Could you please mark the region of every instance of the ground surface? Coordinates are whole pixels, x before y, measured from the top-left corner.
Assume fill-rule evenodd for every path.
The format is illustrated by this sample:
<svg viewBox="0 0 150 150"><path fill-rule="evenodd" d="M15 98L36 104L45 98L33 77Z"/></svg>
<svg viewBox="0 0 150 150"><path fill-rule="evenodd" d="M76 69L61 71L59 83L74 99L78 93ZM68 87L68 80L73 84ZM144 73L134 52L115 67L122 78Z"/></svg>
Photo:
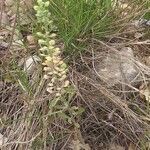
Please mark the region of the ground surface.
<svg viewBox="0 0 150 150"><path fill-rule="evenodd" d="M76 30L80 24L76 23L75 32L75 40L73 39L74 35L70 32L74 24L71 24L72 14L68 10L68 18L64 26L56 20L57 28L51 31L58 34L56 45L62 50L61 59L65 61L68 67L67 78L71 85L65 94L55 107L51 107L52 96L46 90L46 86L47 82L43 81L44 72L42 64L43 60L40 54L38 39L35 32L39 31L40 26L37 22L33 7L37 3L30 0L24 1L0 0L0 79L0 143L1 149L20 150L28 150L32 149L51 150L106 150L150 150L150 144L150 86L150 26L148 20L138 21L150 9L144 7L144 1L139 5L134 5L134 2L119 3L119 7L120 11L117 15L119 19L114 21L115 32L107 33L104 27L100 30L104 35L99 37L93 35L96 30L93 25L93 31L86 30L88 26L76 36ZM68 35L71 45L72 52L65 51L66 45L70 48L66 40ZM61 25L66 28L65 33L59 28ZM70 31L66 37L66 31ZM79 53L72 53L79 50ZM114 27L110 26L107 30ZM83 14L82 18L86 20ZM132 11L133 17L130 16Z"/></svg>

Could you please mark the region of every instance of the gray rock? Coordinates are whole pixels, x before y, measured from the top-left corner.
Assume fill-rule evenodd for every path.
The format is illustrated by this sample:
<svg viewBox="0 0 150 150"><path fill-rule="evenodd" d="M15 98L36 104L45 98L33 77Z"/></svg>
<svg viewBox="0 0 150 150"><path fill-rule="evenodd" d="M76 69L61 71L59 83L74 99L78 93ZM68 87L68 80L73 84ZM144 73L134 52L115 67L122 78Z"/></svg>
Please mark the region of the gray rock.
<svg viewBox="0 0 150 150"><path fill-rule="evenodd" d="M138 69L137 69L135 64L134 61L135 58L134 57L133 50L129 47L125 47L121 49L121 51L112 51L107 55L104 57L103 58L100 62L95 65L95 70L98 76L105 81L108 85L113 86L116 84L121 83L121 82L124 83L131 84L136 78L139 73Z"/></svg>
<svg viewBox="0 0 150 150"><path fill-rule="evenodd" d="M0 12L1 18L1 25L4 26L9 25L9 19L6 13L4 12Z"/></svg>
<svg viewBox="0 0 150 150"><path fill-rule="evenodd" d="M29 75L33 74L33 73L36 69L38 66L38 64L41 60L38 56L34 55L33 56L29 56L28 59L27 57L24 63L24 71Z"/></svg>

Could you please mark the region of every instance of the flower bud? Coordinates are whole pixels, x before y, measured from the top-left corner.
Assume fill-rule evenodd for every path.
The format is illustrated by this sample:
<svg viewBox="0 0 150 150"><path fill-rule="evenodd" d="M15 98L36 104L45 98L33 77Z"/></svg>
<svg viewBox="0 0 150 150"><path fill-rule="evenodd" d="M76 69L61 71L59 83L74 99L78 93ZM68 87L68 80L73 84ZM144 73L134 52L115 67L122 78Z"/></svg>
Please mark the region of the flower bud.
<svg viewBox="0 0 150 150"><path fill-rule="evenodd" d="M38 42L39 44L43 45L47 44L45 43L47 42L42 39L39 39Z"/></svg>
<svg viewBox="0 0 150 150"><path fill-rule="evenodd" d="M46 60L51 61L52 59L52 57L48 56L47 55Z"/></svg>
<svg viewBox="0 0 150 150"><path fill-rule="evenodd" d="M48 75L53 75L53 72L48 72Z"/></svg>
<svg viewBox="0 0 150 150"><path fill-rule="evenodd" d="M48 7L50 3L48 0L46 3L45 1L45 7Z"/></svg>
<svg viewBox="0 0 150 150"><path fill-rule="evenodd" d="M67 80L66 80L63 86L64 88L67 87L68 87L70 82Z"/></svg>
<svg viewBox="0 0 150 150"><path fill-rule="evenodd" d="M45 57L47 55L43 54L39 54L40 56Z"/></svg>
<svg viewBox="0 0 150 150"><path fill-rule="evenodd" d="M52 55L56 56L60 54L61 53L60 48L55 48L54 50L54 54Z"/></svg>
<svg viewBox="0 0 150 150"><path fill-rule="evenodd" d="M40 8L38 6L34 6L34 10L38 11L37 10Z"/></svg>
<svg viewBox="0 0 150 150"><path fill-rule="evenodd" d="M64 70L61 72L61 75L66 74L67 70L62 69Z"/></svg>
<svg viewBox="0 0 150 150"><path fill-rule="evenodd" d="M43 2L42 0L37 0L37 2L40 6Z"/></svg>
<svg viewBox="0 0 150 150"><path fill-rule="evenodd" d="M53 87L54 84L53 83L49 83L48 86Z"/></svg>
<svg viewBox="0 0 150 150"><path fill-rule="evenodd" d="M46 66L46 63L43 62L42 65L45 66Z"/></svg>
<svg viewBox="0 0 150 150"><path fill-rule="evenodd" d="M45 46L43 47L42 47L38 50L43 51L47 51L49 49Z"/></svg>
<svg viewBox="0 0 150 150"><path fill-rule="evenodd" d="M53 73L54 74L56 74L57 76L58 72L54 70Z"/></svg>
<svg viewBox="0 0 150 150"><path fill-rule="evenodd" d="M61 59L61 61L59 61L59 65L62 65L64 63Z"/></svg>
<svg viewBox="0 0 150 150"><path fill-rule="evenodd" d="M60 93L56 93L56 97L60 97L62 95Z"/></svg>
<svg viewBox="0 0 150 150"><path fill-rule="evenodd" d="M44 75L43 77L44 79L48 79L51 78L47 75Z"/></svg>
<svg viewBox="0 0 150 150"><path fill-rule="evenodd" d="M54 83L56 79L56 77L53 77L51 80L52 83Z"/></svg>
<svg viewBox="0 0 150 150"><path fill-rule="evenodd" d="M54 48L55 47L50 45L48 48L50 49L48 50L53 50Z"/></svg>
<svg viewBox="0 0 150 150"><path fill-rule="evenodd" d="M60 81L64 81L62 80L66 79L67 76L65 74L58 80Z"/></svg>
<svg viewBox="0 0 150 150"><path fill-rule="evenodd" d="M53 38L57 36L55 33L52 33L50 36L50 38Z"/></svg>
<svg viewBox="0 0 150 150"><path fill-rule="evenodd" d="M64 69L64 71L67 67L67 66L64 62L63 65L62 63L60 67Z"/></svg>
<svg viewBox="0 0 150 150"><path fill-rule="evenodd" d="M45 36L40 32L35 33L37 34L37 36L41 37Z"/></svg>
<svg viewBox="0 0 150 150"><path fill-rule="evenodd" d="M54 64L58 64L59 62L59 60L58 59L53 57L53 62Z"/></svg>
<svg viewBox="0 0 150 150"><path fill-rule="evenodd" d="M52 64L53 63L47 60L45 60L45 64L50 67Z"/></svg>
<svg viewBox="0 0 150 150"><path fill-rule="evenodd" d="M59 71L60 68L59 67L55 67L53 68L57 71Z"/></svg>
<svg viewBox="0 0 150 150"><path fill-rule="evenodd" d="M50 71L52 69L49 67L44 67L43 70L46 71Z"/></svg>
<svg viewBox="0 0 150 150"><path fill-rule="evenodd" d="M49 43L49 45L53 46L54 44L55 46L55 40L50 40Z"/></svg>
<svg viewBox="0 0 150 150"><path fill-rule="evenodd" d="M53 89L49 88L46 89L47 91L48 92L51 94L53 93Z"/></svg>
<svg viewBox="0 0 150 150"><path fill-rule="evenodd" d="M59 91L62 89L58 87L56 90Z"/></svg>

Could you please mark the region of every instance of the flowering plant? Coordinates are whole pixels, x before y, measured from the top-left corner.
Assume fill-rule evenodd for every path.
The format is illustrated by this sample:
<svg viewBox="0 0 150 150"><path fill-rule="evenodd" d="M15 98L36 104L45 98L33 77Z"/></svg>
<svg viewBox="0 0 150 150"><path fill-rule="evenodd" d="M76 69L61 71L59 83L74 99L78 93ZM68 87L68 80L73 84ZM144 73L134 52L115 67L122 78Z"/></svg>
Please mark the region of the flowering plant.
<svg viewBox="0 0 150 150"><path fill-rule="evenodd" d="M69 86L69 80L67 80L67 73L68 69L66 64L62 59L60 55L61 53L60 48L57 47L55 38L56 38L57 35L55 33L51 33L55 27L54 28L53 22L50 17L51 15L48 9L49 4L50 6L50 1L44 2L41 0L37 0L37 4L34 8L36 12L37 22L42 25L41 26L40 32L37 32L38 39L39 37L38 43L40 46L40 50L39 48L40 54L44 60L44 62L42 63L44 67L43 69L45 72L44 79L48 80L49 82L47 86L47 92L48 92L55 95L55 97L60 97L63 93L65 89L65 88Z"/></svg>

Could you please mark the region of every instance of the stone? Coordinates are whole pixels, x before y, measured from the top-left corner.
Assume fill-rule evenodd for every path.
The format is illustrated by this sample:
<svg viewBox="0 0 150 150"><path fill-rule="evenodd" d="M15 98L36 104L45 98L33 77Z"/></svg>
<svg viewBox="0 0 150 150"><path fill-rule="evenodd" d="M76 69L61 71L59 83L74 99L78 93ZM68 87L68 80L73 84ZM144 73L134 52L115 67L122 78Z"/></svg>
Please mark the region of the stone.
<svg viewBox="0 0 150 150"><path fill-rule="evenodd" d="M28 59L27 57L24 63L24 71L29 75L34 74L32 73L36 70L38 63L38 62L42 61L41 60L38 56L34 55L33 56L29 56Z"/></svg>
<svg viewBox="0 0 150 150"><path fill-rule="evenodd" d="M133 50L129 47L125 47L118 51L112 51L104 57L103 58L95 67L97 73L100 78L104 80L107 84L113 86L117 84L123 82L121 83L126 83L131 84L131 83L137 76L139 72L134 62L134 57Z"/></svg>
<svg viewBox="0 0 150 150"><path fill-rule="evenodd" d="M9 19L6 13L4 12L0 12L1 18L1 22L2 26L5 26L9 25Z"/></svg>

